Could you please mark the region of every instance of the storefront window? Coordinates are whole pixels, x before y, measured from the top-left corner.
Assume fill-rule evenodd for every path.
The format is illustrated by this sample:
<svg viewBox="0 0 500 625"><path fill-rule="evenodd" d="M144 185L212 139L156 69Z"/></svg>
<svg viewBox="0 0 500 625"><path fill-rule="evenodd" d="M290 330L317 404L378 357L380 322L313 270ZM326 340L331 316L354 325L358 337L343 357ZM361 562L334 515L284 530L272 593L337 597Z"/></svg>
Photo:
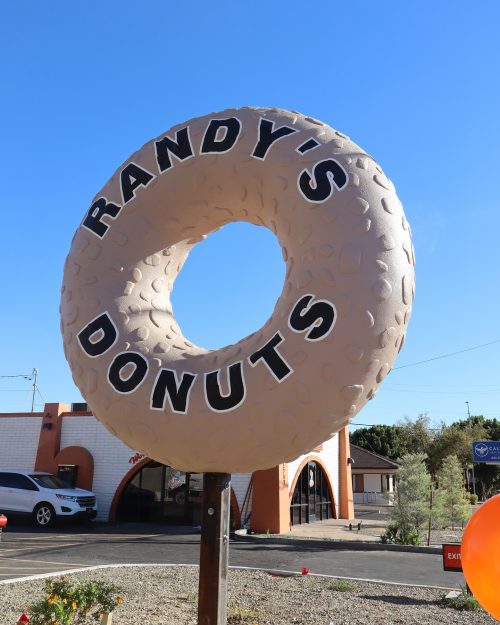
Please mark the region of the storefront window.
<svg viewBox="0 0 500 625"><path fill-rule="evenodd" d="M292 525L307 523L334 518L334 510L327 477L320 465L315 462L309 462L302 470L299 476L292 496L292 500L290 512L290 518Z"/></svg>
<svg viewBox="0 0 500 625"><path fill-rule="evenodd" d="M159 522L167 524L188 525L201 525L201 507L203 491L203 473L186 473L156 462L152 462L140 469L123 491L118 507L117 521Z"/></svg>

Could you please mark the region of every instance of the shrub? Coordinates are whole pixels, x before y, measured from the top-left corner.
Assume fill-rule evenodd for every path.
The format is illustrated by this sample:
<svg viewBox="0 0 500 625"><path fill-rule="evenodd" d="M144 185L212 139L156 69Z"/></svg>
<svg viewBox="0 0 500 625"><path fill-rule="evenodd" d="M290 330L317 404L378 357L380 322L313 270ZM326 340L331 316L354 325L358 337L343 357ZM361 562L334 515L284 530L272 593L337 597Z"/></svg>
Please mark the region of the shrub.
<svg viewBox="0 0 500 625"><path fill-rule="evenodd" d="M480 608L478 601L470 594L468 594L466 590L462 589L460 594L456 597L446 598L443 601L445 607L449 607L461 611L474 611Z"/></svg>
<svg viewBox="0 0 500 625"><path fill-rule="evenodd" d="M111 584L87 580L79 581L74 584L63 577L47 580L45 584L44 597L26 609L30 618L30 625L67 625L81 623L88 617L93 618L96 622L100 620L104 614L111 612L124 601L119 594L119 588Z"/></svg>
<svg viewBox="0 0 500 625"><path fill-rule="evenodd" d="M470 504L472 505L476 505L478 502L478 495L476 494L470 494L469 496Z"/></svg>
<svg viewBox="0 0 500 625"><path fill-rule="evenodd" d="M381 540L383 544L389 544L387 543L417 546L422 542L418 531L407 529L409 528L401 527L395 523L388 526L386 533L381 536Z"/></svg>
<svg viewBox="0 0 500 625"><path fill-rule="evenodd" d="M337 579L330 583L328 587L331 590L338 592L353 592L357 590L357 584L349 580L343 579Z"/></svg>

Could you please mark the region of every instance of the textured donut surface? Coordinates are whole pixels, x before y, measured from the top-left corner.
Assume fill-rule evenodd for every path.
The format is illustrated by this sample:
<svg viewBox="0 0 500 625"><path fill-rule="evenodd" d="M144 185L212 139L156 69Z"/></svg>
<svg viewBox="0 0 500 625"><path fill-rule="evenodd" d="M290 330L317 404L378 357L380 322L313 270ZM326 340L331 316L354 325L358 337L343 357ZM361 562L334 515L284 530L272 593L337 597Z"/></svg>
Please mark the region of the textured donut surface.
<svg viewBox="0 0 500 625"><path fill-rule="evenodd" d="M61 309L64 349L76 384L99 420L126 444L156 460L189 471L243 472L271 467L309 451L345 426L377 391L404 342L414 294L414 258L410 230L393 186L377 163L345 135L318 121L295 112L266 108L243 108L227 110L187 121L146 144L117 170L92 202L74 236L64 270ZM210 352L185 338L173 314L170 298L173 284L193 246L224 224L241 220L272 229L281 245L287 269L283 290L270 318L260 330L233 345Z"/></svg>

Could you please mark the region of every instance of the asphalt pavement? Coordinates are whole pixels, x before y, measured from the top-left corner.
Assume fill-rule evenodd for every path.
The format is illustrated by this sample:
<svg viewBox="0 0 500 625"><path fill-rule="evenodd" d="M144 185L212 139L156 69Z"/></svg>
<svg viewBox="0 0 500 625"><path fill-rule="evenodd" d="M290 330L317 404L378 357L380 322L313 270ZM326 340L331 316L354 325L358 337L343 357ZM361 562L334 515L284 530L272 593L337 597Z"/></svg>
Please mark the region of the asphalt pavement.
<svg viewBox="0 0 500 625"><path fill-rule="evenodd" d="M0 581L33 575L98 565L131 563L198 564L200 534L190 528L169 528L128 524L112 526L92 524L84 527L72 527L33 532L29 526L11 526L4 532L0 548ZM443 571L441 555L436 554L379 550L373 551L338 542L288 540L278 541L252 537L233 537L230 546L230 565L235 566L299 572L305 567L314 573L361 579L369 579L414 585L427 585L454 588L464 584L463 575Z"/></svg>

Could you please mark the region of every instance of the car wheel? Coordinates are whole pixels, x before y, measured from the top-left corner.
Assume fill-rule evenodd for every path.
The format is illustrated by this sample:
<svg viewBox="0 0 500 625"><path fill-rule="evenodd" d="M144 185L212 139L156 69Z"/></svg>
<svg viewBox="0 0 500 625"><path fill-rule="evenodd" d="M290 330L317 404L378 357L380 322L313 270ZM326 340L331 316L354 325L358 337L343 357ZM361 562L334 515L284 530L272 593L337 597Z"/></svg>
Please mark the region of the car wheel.
<svg viewBox="0 0 500 625"><path fill-rule="evenodd" d="M39 503L35 508L33 512L33 519L36 526L40 528L45 528L49 527L53 524L55 517L55 513L54 509L50 504L46 503Z"/></svg>

